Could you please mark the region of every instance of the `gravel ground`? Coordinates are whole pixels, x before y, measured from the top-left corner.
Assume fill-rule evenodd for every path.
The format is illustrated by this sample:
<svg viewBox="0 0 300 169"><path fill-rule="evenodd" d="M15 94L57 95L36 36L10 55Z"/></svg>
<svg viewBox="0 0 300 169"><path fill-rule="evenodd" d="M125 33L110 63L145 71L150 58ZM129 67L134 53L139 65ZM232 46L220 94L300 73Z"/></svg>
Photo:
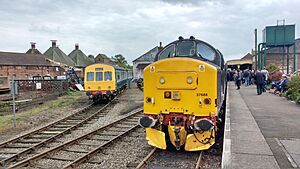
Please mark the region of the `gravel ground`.
<svg viewBox="0 0 300 169"><path fill-rule="evenodd" d="M92 123L86 124L78 130L74 131L70 134L64 136L57 140L58 141L62 143L73 139L81 135L85 134L89 132L97 129L103 126L119 119L125 116L127 116L130 111L142 106L143 104L143 94L140 90L136 88L132 88L132 89L127 90L120 96L116 99L117 104L113 104L113 106L109 108L107 113L104 117L100 117L98 120L94 120ZM47 164L48 168L59 168L67 163L64 161L59 161L51 159L43 159L38 161L32 166L33 168L37 166L41 167L45 164ZM92 148L88 146L80 145L81 146L75 145L77 146L72 146L67 149L71 150L81 150L79 149L84 150L92 149ZM81 143L88 144L98 144L99 146L99 141L93 142L93 140L88 140L90 141L85 141ZM77 155L82 153L75 153L71 155L73 156L68 158L78 157ZM103 133L111 134L114 132L112 131L107 131ZM63 153L62 156L58 156L61 157L65 157ZM110 136L106 136L106 138L110 138ZM60 144L57 141L56 144ZM137 119L135 119L136 121L137 123ZM117 131L114 133L118 133ZM92 137L96 137L98 136L94 136ZM145 141L142 142L146 143ZM126 126L125 124L124 127Z"/></svg>
<svg viewBox="0 0 300 169"><path fill-rule="evenodd" d="M145 138L145 133L143 128L138 128L127 135L121 139L117 141L99 153L88 161L90 162L79 166L79 168L131 168L135 168L142 159L150 152L152 148L151 147L147 145L147 142Z"/></svg>

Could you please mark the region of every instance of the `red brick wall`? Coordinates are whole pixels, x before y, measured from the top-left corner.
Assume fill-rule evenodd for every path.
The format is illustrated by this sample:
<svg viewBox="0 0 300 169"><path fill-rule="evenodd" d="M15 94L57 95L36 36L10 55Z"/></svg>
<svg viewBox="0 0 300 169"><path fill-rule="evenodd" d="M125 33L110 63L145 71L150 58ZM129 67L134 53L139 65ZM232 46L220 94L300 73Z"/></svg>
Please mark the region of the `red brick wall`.
<svg viewBox="0 0 300 169"><path fill-rule="evenodd" d="M282 54L275 53L277 54L267 54L266 62L268 67L271 63L276 65L280 67L281 69L282 67L282 58L284 58L284 62L283 69L285 72L286 74L287 66L287 56L285 53L284 57ZM289 71L290 74L293 70L294 59L293 54L290 54L289 57L289 70L290 72ZM297 69L300 69L300 54L298 54L300 53L296 54L297 61L296 65L297 63Z"/></svg>
<svg viewBox="0 0 300 169"><path fill-rule="evenodd" d="M49 75L53 77L59 76L60 75L64 75L64 71L63 69L59 67L43 66L0 66L0 76L8 76L10 80L14 74L15 75L15 79L28 79L38 75L42 76Z"/></svg>

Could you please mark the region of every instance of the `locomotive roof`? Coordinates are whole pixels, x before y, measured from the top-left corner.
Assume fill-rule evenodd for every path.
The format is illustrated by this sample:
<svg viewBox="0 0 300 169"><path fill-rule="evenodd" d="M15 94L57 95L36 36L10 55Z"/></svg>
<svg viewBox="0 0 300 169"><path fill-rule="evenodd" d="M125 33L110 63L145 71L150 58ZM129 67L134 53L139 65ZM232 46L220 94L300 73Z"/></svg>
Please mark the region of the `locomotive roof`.
<svg viewBox="0 0 300 169"><path fill-rule="evenodd" d="M177 44L178 42L185 41L193 41L197 43L203 43L210 47L211 48L216 52L217 52L217 49L213 47L213 46L208 43L198 39L192 39L194 38L190 39L180 39L172 42L167 45L166 47L172 44Z"/></svg>
<svg viewBox="0 0 300 169"><path fill-rule="evenodd" d="M181 37L177 40L170 43L157 53L155 60L156 61L163 59L176 57L193 58L191 59L201 60L205 62L209 62L211 64L215 66L219 66L222 70L224 67L224 58L221 52L208 43L205 42L201 40L195 39L192 35L189 39L185 39Z"/></svg>

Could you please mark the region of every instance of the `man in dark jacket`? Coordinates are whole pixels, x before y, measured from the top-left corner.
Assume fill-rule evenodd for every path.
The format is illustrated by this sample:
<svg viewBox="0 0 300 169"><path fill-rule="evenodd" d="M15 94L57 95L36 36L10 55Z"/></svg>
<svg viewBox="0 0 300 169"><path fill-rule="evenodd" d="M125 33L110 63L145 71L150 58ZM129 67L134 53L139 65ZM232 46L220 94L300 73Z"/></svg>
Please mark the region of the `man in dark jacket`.
<svg viewBox="0 0 300 169"><path fill-rule="evenodd" d="M264 83L266 77L265 77L264 73L263 73L259 71L257 71L257 73L255 75L255 79L257 87L257 95L261 95L263 91L263 87Z"/></svg>

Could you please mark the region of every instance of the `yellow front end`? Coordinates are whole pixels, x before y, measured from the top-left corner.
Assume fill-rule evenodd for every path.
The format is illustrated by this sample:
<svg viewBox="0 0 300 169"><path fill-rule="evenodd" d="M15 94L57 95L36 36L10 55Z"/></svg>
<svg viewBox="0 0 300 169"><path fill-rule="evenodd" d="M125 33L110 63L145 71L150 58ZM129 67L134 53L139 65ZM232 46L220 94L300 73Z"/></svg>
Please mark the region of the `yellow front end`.
<svg viewBox="0 0 300 169"><path fill-rule="evenodd" d="M103 64L93 64L91 65L90 65L85 68L84 85L85 92L107 91L109 90L111 91L115 91L116 90L115 71L114 67L109 65ZM105 78L106 72L111 72L111 80Z"/></svg>
<svg viewBox="0 0 300 169"><path fill-rule="evenodd" d="M144 70L144 114L152 117L157 120L157 125L150 128L146 128L146 136L149 144L162 149L166 149L167 145L166 138L168 137L171 143L177 148L184 146L184 149L188 151L195 151L208 149L210 147L215 143L215 134L216 128L215 121L217 113L217 68L203 61L187 58L171 58L158 61L148 66ZM214 123L214 128L206 131L201 131L191 130L190 127L193 126L196 120L201 118L208 119Z"/></svg>

